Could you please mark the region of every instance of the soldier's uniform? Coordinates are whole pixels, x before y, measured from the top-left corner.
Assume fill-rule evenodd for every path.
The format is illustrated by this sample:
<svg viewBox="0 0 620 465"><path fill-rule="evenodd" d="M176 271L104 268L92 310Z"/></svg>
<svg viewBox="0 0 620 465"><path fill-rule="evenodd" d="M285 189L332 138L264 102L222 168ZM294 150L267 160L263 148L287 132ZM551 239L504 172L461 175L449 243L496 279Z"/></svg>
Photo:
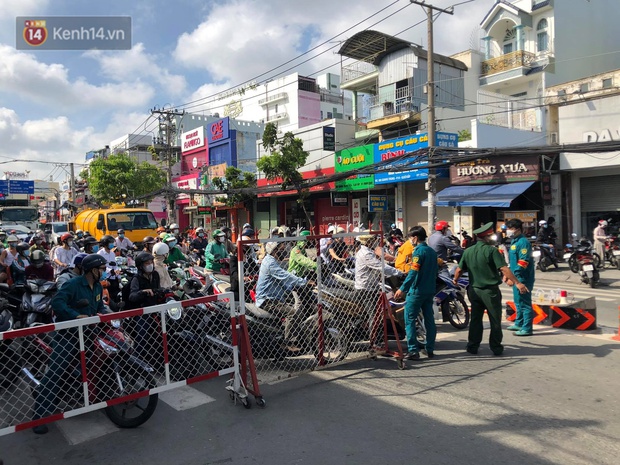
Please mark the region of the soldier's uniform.
<svg viewBox="0 0 620 465"><path fill-rule="evenodd" d="M510 268L513 273L518 279L522 283L529 289L533 289L535 277L535 267L531 257L532 250L530 241L522 234L513 238L509 250L509 256ZM513 294L517 315L514 324L507 329L516 331L515 335L520 336L532 335L533 308L532 310L531 292L521 294L516 286L513 286Z"/></svg>
<svg viewBox="0 0 620 465"><path fill-rule="evenodd" d="M499 286L502 282L502 277L499 270L507 265L503 256L496 247L480 240L464 251L459 266L462 270L469 272L470 285L468 289L468 296L471 303L471 316L468 339L467 351L471 353L477 353L483 336L483 316L486 308L489 318L491 327L489 341L490 348L495 355L503 354L501 319L502 315L502 298ZM493 234L493 223L490 222L472 232L479 237Z"/></svg>

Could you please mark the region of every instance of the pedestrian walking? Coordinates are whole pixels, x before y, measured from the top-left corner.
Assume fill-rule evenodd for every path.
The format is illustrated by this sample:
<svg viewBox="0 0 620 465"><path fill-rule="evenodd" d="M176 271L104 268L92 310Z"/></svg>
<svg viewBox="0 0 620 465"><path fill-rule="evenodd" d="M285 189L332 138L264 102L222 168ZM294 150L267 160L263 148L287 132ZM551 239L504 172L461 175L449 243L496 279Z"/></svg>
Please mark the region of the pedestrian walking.
<svg viewBox="0 0 620 465"><path fill-rule="evenodd" d="M483 335L483 320L484 311L487 310L491 326L489 344L493 353L498 356L503 354L501 319L502 311L502 298L499 286L502 281L502 273L508 284L515 284L521 294L529 292L528 288L516 278L507 265L503 256L496 247L492 246L493 223L490 222L473 231L479 240L472 246L465 250L455 273L454 280L455 286L463 272L469 272L470 285L468 289L468 296L471 303L471 317L468 337L467 352L477 354Z"/></svg>
<svg viewBox="0 0 620 465"><path fill-rule="evenodd" d="M518 280L524 284L529 290L533 289L535 277L535 267L531 258L532 250L530 241L523 234L523 224L521 220L517 219L512 219L507 222L507 237L512 238L509 249L509 263L510 269ZM533 334L532 324L533 320L533 312L530 292L522 293L515 287L513 287L513 296L516 309L516 318L514 324L506 328L511 331L515 331L515 336L529 336Z"/></svg>
<svg viewBox="0 0 620 465"><path fill-rule="evenodd" d="M398 300L406 294L405 313L405 321L408 350L405 358L409 360L417 360L421 357L418 353L416 323L419 312L422 311L426 330L426 343L425 350L428 358L433 358L436 335L436 327L434 319L433 300L436 289L436 280L438 273L438 254L426 244L427 235L426 230L420 226L413 226L408 233L409 239L414 248L412 256L411 269L401 287L396 291L394 298Z"/></svg>

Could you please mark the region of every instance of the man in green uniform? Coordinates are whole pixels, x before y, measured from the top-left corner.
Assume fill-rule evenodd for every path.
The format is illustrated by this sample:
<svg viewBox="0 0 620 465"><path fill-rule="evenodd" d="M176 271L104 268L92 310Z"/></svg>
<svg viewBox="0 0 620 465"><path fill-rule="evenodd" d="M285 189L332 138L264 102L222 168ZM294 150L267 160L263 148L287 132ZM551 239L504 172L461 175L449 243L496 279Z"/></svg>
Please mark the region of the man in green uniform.
<svg viewBox="0 0 620 465"><path fill-rule="evenodd" d="M317 268L317 263L307 256L306 249L307 241L303 240L304 241L298 241L295 247L291 251L289 258L288 271L295 274L297 276L304 277L308 279L314 279L314 274ZM299 235L304 237L310 235L310 231L301 231Z"/></svg>
<svg viewBox="0 0 620 465"><path fill-rule="evenodd" d="M463 272L469 272L470 284L468 291L468 296L472 306L467 348L468 353L477 354L483 335L483 325L482 321L485 308L487 311L491 326L489 342L492 352L498 356L503 353L501 320L502 312L502 299L499 287L502 281L502 273L508 284L515 284L521 294L529 292L528 288L516 278L507 265L503 256L496 247L492 246L493 223L490 222L474 231L478 239L475 245L466 249L456 270L454 278L455 285Z"/></svg>
<svg viewBox="0 0 620 465"><path fill-rule="evenodd" d="M408 235L414 248L412 256L411 269L399 290L395 293L394 297L397 301L406 293L405 314L405 326L407 338L408 350L405 358L409 360L417 360L421 357L418 352L416 333L416 322L420 309L423 313L426 335L426 353L429 358L433 358L436 335L436 328L433 309L433 300L436 289L436 281L438 270L437 253L426 244L427 233L422 226L414 226L409 230Z"/></svg>
<svg viewBox="0 0 620 465"><path fill-rule="evenodd" d="M527 238L522 234L523 228L522 221L518 219L511 219L506 223L507 229L507 237L512 239L509 252L510 269L519 281L520 281L529 289L533 289L535 277L535 267L531 257L531 244ZM507 329L515 332L515 336L529 336L533 334L532 326L533 318L533 313L531 297L531 293L520 294L515 287L513 289L513 295L517 314L514 324L508 327Z"/></svg>
<svg viewBox="0 0 620 465"><path fill-rule="evenodd" d="M213 240L209 243L205 249L205 268L217 272L221 270L222 265L220 264L220 260L228 257L229 255L227 251L225 241L227 236L221 230L217 229L212 232Z"/></svg>

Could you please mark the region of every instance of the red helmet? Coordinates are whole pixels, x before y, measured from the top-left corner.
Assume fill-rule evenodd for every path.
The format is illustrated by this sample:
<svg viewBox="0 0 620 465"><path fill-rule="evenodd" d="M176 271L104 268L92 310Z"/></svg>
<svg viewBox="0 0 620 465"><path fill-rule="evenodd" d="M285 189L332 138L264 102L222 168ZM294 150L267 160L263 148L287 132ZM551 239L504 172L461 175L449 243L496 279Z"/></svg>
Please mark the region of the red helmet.
<svg viewBox="0 0 620 465"><path fill-rule="evenodd" d="M61 240L62 242L66 242L69 239L73 239L73 237L70 233L66 233L61 236Z"/></svg>
<svg viewBox="0 0 620 465"><path fill-rule="evenodd" d="M450 227L449 223L446 221L438 221L435 225L435 230L437 231L441 231L445 229Z"/></svg>

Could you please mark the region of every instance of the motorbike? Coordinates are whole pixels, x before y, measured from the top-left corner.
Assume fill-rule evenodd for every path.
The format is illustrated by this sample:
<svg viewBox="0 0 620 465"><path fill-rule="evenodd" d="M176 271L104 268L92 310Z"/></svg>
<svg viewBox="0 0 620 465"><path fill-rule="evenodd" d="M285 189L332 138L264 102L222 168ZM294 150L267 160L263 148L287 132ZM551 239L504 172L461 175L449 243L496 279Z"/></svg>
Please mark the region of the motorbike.
<svg viewBox="0 0 620 465"><path fill-rule="evenodd" d="M620 238L617 236L610 236L605 245L605 260L609 262L613 268L614 267L620 270Z"/></svg>
<svg viewBox="0 0 620 465"><path fill-rule="evenodd" d="M156 387L156 381L153 375L153 368L136 356L132 340L126 335L120 320L111 320L110 322L97 324L91 327L85 327L84 336L87 344L86 361L89 371L87 382L88 394L90 403L104 402L110 399L135 394ZM139 426L148 420L155 411L158 401L158 394L153 394L108 406L104 410L109 419L120 428L133 428ZM68 405L81 405L83 389L81 358L76 354L73 362L61 379L61 384L58 388L60 399ZM29 366L23 366L22 371L33 385L33 395L37 397L45 367L34 374ZM45 352L48 358L42 362L46 365L53 350L50 345L45 344ZM88 300L76 302L76 308L87 306ZM67 331L66 336L71 338L71 333Z"/></svg>
<svg viewBox="0 0 620 465"><path fill-rule="evenodd" d="M553 246L549 244L545 244L540 242L536 242L536 235L532 237L533 242L532 245L532 256L537 268L542 272L546 272L552 264L557 270L559 268L559 264L557 259L555 255L555 250Z"/></svg>
<svg viewBox="0 0 620 465"><path fill-rule="evenodd" d="M53 322L53 314L51 301L57 290L57 286L56 282L43 279L28 279L25 285L20 310L22 327L30 327L35 323L48 324Z"/></svg>
<svg viewBox="0 0 620 465"><path fill-rule="evenodd" d="M468 233L465 229L461 229L460 233L458 234L462 237L461 246L464 249L469 247L474 244L474 241L472 236L468 234Z"/></svg>
<svg viewBox="0 0 620 465"><path fill-rule="evenodd" d="M567 243L565 246L563 258L568 264L570 269L573 273L579 273L579 264L577 258L577 254L590 254L593 258L593 262L596 269L601 268L601 258L594 250L592 242L582 236L578 241L577 238L577 234L573 233L571 235L572 243Z"/></svg>
<svg viewBox="0 0 620 465"><path fill-rule="evenodd" d="M20 372L21 365L19 353L15 348L15 341L11 339L5 340L0 340L0 389L5 389L11 386L17 378ZM5 298L0 298L0 333L11 331L14 327L14 319L9 307L9 302Z"/></svg>
<svg viewBox="0 0 620 465"><path fill-rule="evenodd" d="M600 258L597 254L592 252L592 243L584 238L582 238L575 248L572 244L566 244L566 248L569 252L565 252L565 258L568 261L571 271L580 275L582 282L594 288L600 279L600 275L597 264L597 256L600 264ZM574 233L572 237L577 237Z"/></svg>

